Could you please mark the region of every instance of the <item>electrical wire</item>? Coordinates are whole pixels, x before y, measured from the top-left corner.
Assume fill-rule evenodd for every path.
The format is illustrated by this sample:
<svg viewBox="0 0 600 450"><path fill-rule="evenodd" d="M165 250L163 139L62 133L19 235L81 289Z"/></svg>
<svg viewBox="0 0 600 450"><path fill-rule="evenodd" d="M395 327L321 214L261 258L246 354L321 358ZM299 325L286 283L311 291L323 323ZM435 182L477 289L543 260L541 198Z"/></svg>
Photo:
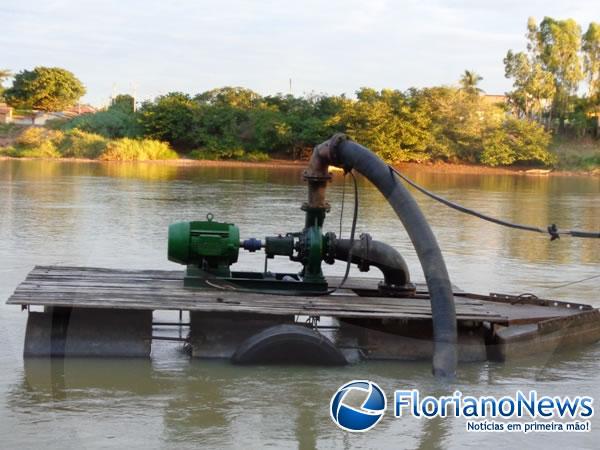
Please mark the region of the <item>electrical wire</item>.
<svg viewBox="0 0 600 450"><path fill-rule="evenodd" d="M357 221L358 211L358 188L356 178L352 171L348 171L353 181L354 193L354 206L352 223L351 227L350 242L350 248L344 276L339 285L331 290L327 291L326 295L329 295L342 288L347 280L348 278L350 269L354 242L355 242L355 234Z"/></svg>
<svg viewBox="0 0 600 450"><path fill-rule="evenodd" d="M577 280L569 282L555 286L552 286L544 288L544 290L548 290L557 289L581 283L595 279L600 278L600 274L598 274L592 276Z"/></svg>
<svg viewBox="0 0 600 450"><path fill-rule="evenodd" d="M427 196L457 211L474 216L487 221L506 227L545 234L549 234L552 240L558 239L562 235L568 235L572 237L589 238L600 238L600 232L594 232L574 230L559 230L554 223L545 229L538 227L513 223L486 215L477 211L470 209L446 199L424 188L391 166L388 166L390 170L408 184Z"/></svg>
<svg viewBox="0 0 600 450"><path fill-rule="evenodd" d="M339 222L339 237L342 238L342 229L343 217L345 200L346 182L345 176L346 174L344 173L343 183L342 194L341 206Z"/></svg>
<svg viewBox="0 0 600 450"><path fill-rule="evenodd" d="M555 225L549 226L547 230L537 227L513 223L491 217L450 201L429 191L406 176L393 167L389 166L391 171L397 175L408 184L427 196L451 208L456 210L502 226L545 234L549 233L552 240L557 239L559 235L569 235L573 237L594 238L600 238L600 233L574 230L558 230ZM588 281L595 279L600 278L600 274L554 286L543 288L547 290L557 289Z"/></svg>

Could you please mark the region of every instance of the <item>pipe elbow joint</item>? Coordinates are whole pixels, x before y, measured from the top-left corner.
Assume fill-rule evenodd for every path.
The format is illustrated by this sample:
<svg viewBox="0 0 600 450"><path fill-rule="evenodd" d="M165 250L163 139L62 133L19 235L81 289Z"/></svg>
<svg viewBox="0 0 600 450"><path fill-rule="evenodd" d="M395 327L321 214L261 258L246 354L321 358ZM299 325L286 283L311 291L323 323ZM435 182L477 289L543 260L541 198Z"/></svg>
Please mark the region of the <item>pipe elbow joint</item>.
<svg viewBox="0 0 600 450"><path fill-rule="evenodd" d="M384 285L387 287L404 287L410 284L410 276L408 267L402 255L395 249L391 246L383 242L372 240L369 234L362 234L359 240L353 242L349 239L336 239L334 245L334 253L335 259L346 261L350 259L352 263L357 264L361 271L368 271L370 266L374 266L380 270L384 277Z"/></svg>
<svg viewBox="0 0 600 450"><path fill-rule="evenodd" d="M349 139L344 133L336 133L329 139L314 147L312 154L307 167L304 173L304 178L323 178L328 177L328 167L331 165L343 167L345 171L349 171L353 167L346 167L341 162L337 151L340 143Z"/></svg>

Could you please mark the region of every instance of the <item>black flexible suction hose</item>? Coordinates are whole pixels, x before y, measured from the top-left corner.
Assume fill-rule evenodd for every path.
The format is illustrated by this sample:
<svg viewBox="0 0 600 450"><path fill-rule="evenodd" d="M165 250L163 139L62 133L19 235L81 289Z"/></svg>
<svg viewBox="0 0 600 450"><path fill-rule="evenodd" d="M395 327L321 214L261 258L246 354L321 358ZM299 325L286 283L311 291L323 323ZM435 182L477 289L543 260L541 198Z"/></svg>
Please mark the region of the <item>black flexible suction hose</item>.
<svg viewBox="0 0 600 450"><path fill-rule="evenodd" d="M385 162L368 149L350 140L344 134L337 134L315 148L307 172L314 175L326 172L328 163L340 167L348 171L354 169L375 185L388 201L403 224L412 242L421 263L429 291L431 303L434 341L433 372L436 377L452 377L456 375L457 359L457 330L456 315L453 294L446 266L436 239L426 219L412 196Z"/></svg>

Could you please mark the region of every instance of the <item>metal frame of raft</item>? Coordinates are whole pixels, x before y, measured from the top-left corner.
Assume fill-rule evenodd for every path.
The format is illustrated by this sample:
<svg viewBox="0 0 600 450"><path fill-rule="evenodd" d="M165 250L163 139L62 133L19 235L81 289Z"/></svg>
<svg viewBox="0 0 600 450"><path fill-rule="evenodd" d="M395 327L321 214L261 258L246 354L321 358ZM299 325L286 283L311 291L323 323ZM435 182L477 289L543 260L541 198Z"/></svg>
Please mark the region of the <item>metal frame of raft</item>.
<svg viewBox="0 0 600 450"><path fill-rule="evenodd" d="M330 296L289 296L265 295L249 292L183 288L181 271L132 270L80 267L37 266L33 269L8 300L6 304L44 307L42 312L29 311L24 350L25 356L124 357L149 357L153 338L152 312L159 310L190 311L189 334L185 339L194 358L230 358L237 362L261 362L261 356L284 350L288 361L299 362L308 354L327 364L340 364L362 360L406 360L431 359L434 347L429 294L425 285L417 285L417 295L405 298L377 296L378 278L350 278L343 289ZM600 341L600 311L588 305L541 299L534 296L482 295L466 293L454 288L458 336L458 361L505 360ZM332 318L332 325L319 328L318 319ZM340 278L330 277L328 281L335 285Z"/></svg>

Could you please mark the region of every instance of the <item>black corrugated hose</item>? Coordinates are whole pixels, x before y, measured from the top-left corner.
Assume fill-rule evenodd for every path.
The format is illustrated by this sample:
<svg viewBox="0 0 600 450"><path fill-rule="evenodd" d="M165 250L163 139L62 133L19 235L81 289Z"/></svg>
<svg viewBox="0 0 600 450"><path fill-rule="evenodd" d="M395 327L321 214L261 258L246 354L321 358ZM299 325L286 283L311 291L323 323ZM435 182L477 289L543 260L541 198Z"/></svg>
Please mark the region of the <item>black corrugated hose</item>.
<svg viewBox="0 0 600 450"><path fill-rule="evenodd" d="M446 266L435 236L416 202L410 193L389 169L387 164L367 148L348 139L343 135L338 134L316 148L311 159L317 168L323 166L318 160L341 167L346 171L353 169L365 176L382 193L394 210L404 226L414 246L424 272L430 296L432 315L434 348L433 357L433 372L436 376L447 377L455 377L457 365L457 325L453 293Z"/></svg>

